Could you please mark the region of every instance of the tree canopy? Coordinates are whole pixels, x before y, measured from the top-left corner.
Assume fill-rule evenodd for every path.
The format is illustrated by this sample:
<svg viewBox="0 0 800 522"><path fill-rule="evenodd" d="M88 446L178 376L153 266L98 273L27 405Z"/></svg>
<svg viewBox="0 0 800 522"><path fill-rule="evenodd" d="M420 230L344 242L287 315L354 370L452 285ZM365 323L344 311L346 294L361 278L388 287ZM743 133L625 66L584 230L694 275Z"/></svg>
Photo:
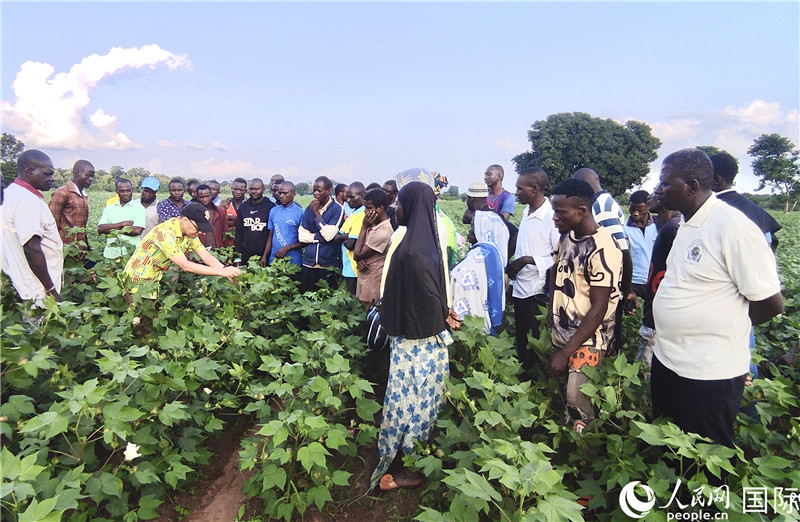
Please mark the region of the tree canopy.
<svg viewBox="0 0 800 522"><path fill-rule="evenodd" d="M613 120L597 118L585 113L575 112L552 114L545 120L536 121L528 132L528 138L532 145L531 151L521 153L513 158L518 173L531 166L541 167L548 175L548 189L552 189L557 183L571 176L577 169L586 167L595 170L600 177L603 188L616 196L620 196L636 185L641 184L642 180L650 171L650 164L658 157L657 152L662 142L651 133L651 129L647 124L631 120L622 125Z"/></svg>
<svg viewBox="0 0 800 522"><path fill-rule="evenodd" d="M751 164L755 175L760 178L759 190L768 187L779 192L785 200L784 211L788 214L791 194L800 181L800 168L797 163L800 153L793 142L789 139L777 133L763 134L754 140L754 144L748 149L748 154L755 158Z"/></svg>
<svg viewBox="0 0 800 522"><path fill-rule="evenodd" d="M14 135L3 132L0 141L1 152L0 165L4 182L6 185L13 182L16 177L17 171L17 158L24 150L24 143L16 138Z"/></svg>
<svg viewBox="0 0 800 522"><path fill-rule="evenodd" d="M695 147L704 152L707 156L711 157L711 156L725 151L715 146L707 145L699 145ZM738 165L738 159L734 158L737 162Z"/></svg>

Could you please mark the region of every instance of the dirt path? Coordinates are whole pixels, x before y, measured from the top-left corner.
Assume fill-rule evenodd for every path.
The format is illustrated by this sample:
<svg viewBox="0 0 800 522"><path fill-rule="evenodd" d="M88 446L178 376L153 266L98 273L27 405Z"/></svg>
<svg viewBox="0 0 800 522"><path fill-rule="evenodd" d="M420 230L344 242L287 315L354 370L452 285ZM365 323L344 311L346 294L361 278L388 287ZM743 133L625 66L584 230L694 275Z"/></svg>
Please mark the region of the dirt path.
<svg viewBox="0 0 800 522"><path fill-rule="evenodd" d="M171 504L165 503L162 516L155 520L159 522L233 522L238 514L240 507L249 500L241 490L248 473L239 471L238 456L240 448L239 442L247 430L253 427L248 416L240 416L231 421L222 434L209 440L208 447L214 454L211 458L209 464L203 471L205 476L195 483L191 490L173 499Z"/></svg>

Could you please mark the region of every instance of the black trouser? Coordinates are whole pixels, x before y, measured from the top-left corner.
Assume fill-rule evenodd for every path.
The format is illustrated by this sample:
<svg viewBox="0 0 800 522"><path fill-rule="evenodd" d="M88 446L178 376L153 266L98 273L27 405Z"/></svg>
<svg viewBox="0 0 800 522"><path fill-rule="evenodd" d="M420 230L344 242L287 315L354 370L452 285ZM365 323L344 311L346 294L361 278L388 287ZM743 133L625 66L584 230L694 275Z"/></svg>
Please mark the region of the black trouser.
<svg viewBox="0 0 800 522"><path fill-rule="evenodd" d="M664 416L669 418L684 431L696 433L709 438L717 443L733 448L733 425L739 410L744 388L745 375L728 379L714 380L696 380L682 377L666 367L654 355L651 378L651 388L654 417Z"/></svg>
<svg viewBox="0 0 800 522"><path fill-rule="evenodd" d="M539 305L547 306L547 297L543 294L537 295L525 298L513 298L514 303L515 337L515 342L518 358L522 366L523 370L527 372L531 371L536 360L535 354L528 350L528 333L532 332L534 337L538 338L540 332L539 328L541 315Z"/></svg>
<svg viewBox="0 0 800 522"><path fill-rule="evenodd" d="M301 293L304 293L308 291L316 291L318 282L324 279L331 288L335 289L338 285L335 271L327 268L315 268L304 266L303 265L301 273Z"/></svg>
<svg viewBox="0 0 800 522"><path fill-rule="evenodd" d="M666 367L654 356L652 360L651 387L654 418L667 417L685 432L692 432L709 438L719 444L734 448L734 422L738 413L744 389L745 375L728 379L712 380L697 380L682 377ZM722 477L718 478L706 470L706 475L712 487L723 484L728 472L721 470ZM684 470L685 479L690 478L696 471L693 464Z"/></svg>
<svg viewBox="0 0 800 522"><path fill-rule="evenodd" d="M355 295L357 288L357 277L351 277L343 276L345 283L346 288L351 294Z"/></svg>

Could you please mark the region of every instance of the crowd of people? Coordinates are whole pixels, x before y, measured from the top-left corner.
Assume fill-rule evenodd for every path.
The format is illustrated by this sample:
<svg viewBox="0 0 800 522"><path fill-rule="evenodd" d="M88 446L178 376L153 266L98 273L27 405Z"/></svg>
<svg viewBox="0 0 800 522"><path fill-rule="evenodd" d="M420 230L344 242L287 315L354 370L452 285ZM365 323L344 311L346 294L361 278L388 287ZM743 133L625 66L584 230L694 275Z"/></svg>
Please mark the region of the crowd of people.
<svg viewBox="0 0 800 522"><path fill-rule="evenodd" d="M654 416L668 417L682 428L732 447L734 421L751 368L752 326L768 321L784 309L774 250L780 226L769 214L731 188L739 168L727 152L709 157L698 149L683 149L665 157L654 194L639 189L630 196L628 219L594 170L582 168L548 192L548 174L540 167L525 168L517 177L515 195L503 188L504 171L498 164L487 167L483 180L470 184L463 221L471 227L467 238L472 248L459 260L455 227L436 202L439 190L448 183L445 177L421 168L405 170L382 185L356 182L339 186L323 175L313 181L313 200L304 210L295 200L295 185L277 174L269 180L236 178L231 185L232 199L221 201L219 183L169 181L167 198L157 202L158 179L146 178L135 201L131 181L121 178L98 223L98 233L108 236L104 256L119 261L133 292L142 280L159 280L171 265L196 274L225 277L232 281L248 266L287 262L300 266L297 282L301 292L314 291L322 280L335 287L341 279L366 310L375 308L389 340L389 368L378 447L380 460L370 486L386 490L420 485L421 477L403 468L401 456L430 435L442 406L449 369L447 346L466 315L482 317L486 335L494 335L501 326L507 303L512 303L516 353L524 376L530 377L539 360L528 346L529 337L539 338L543 313L554 350L545 370L563 383L566 425L581 434L595 417L591 399L581 391L586 366L598 368L620 348L622 316L644 307L637 358L650 368ZM61 300L64 243L78 244L77 260L82 261L89 246L84 232L89 214L86 190L92 183L95 168L85 159L75 163L72 180L54 192L48 207L40 191L52 189L54 169L49 157L39 150L27 150L18 159L18 178L6 190L3 205L3 269L23 300L39 303L48 296ZM221 247L232 247L234 256L221 261L212 253ZM517 201L524 205L518 227L510 222Z"/></svg>

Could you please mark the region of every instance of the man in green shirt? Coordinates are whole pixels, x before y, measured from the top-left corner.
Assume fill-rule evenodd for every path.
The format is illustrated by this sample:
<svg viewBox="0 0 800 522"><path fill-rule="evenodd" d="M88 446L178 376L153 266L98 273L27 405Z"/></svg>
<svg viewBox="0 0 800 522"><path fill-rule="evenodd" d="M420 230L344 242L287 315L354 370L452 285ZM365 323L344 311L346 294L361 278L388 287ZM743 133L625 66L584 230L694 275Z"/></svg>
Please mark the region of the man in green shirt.
<svg viewBox="0 0 800 522"><path fill-rule="evenodd" d="M139 244L146 223L144 207L137 202L132 201L132 183L127 179L121 178L116 181L116 192L119 197L117 201L105 207L98 223L98 233L109 236L103 254L107 259L115 259L129 256ZM118 234L112 234L115 230Z"/></svg>

